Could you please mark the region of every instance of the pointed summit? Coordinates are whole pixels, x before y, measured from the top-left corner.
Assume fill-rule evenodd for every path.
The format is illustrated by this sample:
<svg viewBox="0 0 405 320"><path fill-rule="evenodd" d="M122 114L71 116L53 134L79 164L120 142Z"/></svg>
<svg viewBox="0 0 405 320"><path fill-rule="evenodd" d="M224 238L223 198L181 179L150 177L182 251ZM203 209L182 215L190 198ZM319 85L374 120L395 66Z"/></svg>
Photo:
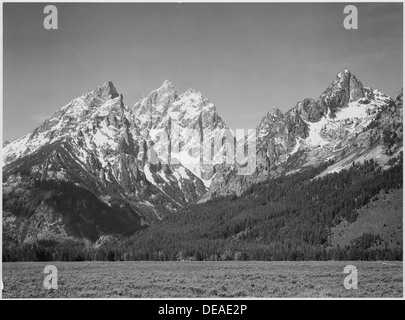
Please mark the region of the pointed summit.
<svg viewBox="0 0 405 320"><path fill-rule="evenodd" d="M163 92L170 92L175 90L174 85L170 81L166 79L161 86L160 88L159 86L159 88L155 90L160 93Z"/></svg>
<svg viewBox="0 0 405 320"><path fill-rule="evenodd" d="M190 87L190 88L187 89L185 93L186 94L193 94L197 93L200 94L200 92L195 89Z"/></svg>
<svg viewBox="0 0 405 320"><path fill-rule="evenodd" d="M149 114L157 108L160 113L164 110L166 110L169 105L176 100L177 96L177 92L173 85L169 80L165 80L162 85L158 88L152 91L145 97L140 99L133 107L134 112L136 116L143 114Z"/></svg>
<svg viewBox="0 0 405 320"><path fill-rule="evenodd" d="M351 76L351 71L350 73L349 69L343 69L337 74L336 78L349 77Z"/></svg>
<svg viewBox="0 0 405 320"><path fill-rule="evenodd" d="M267 113L261 120L259 125L258 128L268 128L269 125L280 121L284 118L284 115L281 110L276 107L275 107L271 109L267 112Z"/></svg>
<svg viewBox="0 0 405 320"><path fill-rule="evenodd" d="M349 102L356 101L361 98L364 97L363 86L361 82L347 69L343 69L337 74L336 79L340 84L343 89L346 90L349 96Z"/></svg>
<svg viewBox="0 0 405 320"><path fill-rule="evenodd" d="M163 87L168 87L173 86L172 82L167 79L163 82L162 88Z"/></svg>
<svg viewBox="0 0 405 320"><path fill-rule="evenodd" d="M283 112L278 108L277 107L273 107L269 112L268 110L267 116L279 117L283 116Z"/></svg>
<svg viewBox="0 0 405 320"><path fill-rule="evenodd" d="M94 94L98 97L106 100L111 99L113 99L119 96L119 95L117 91L112 82L113 81L108 81L106 82L100 86L99 86L94 90Z"/></svg>
<svg viewBox="0 0 405 320"><path fill-rule="evenodd" d="M317 103L321 108L326 115L330 109L331 113L330 116L333 117L337 110L342 108L348 105L348 103L356 101L364 97L365 96L362 83L347 69L343 69L337 74L335 79L321 95L318 100Z"/></svg>
<svg viewBox="0 0 405 320"><path fill-rule="evenodd" d="M148 97L153 97L152 100L156 100L155 103L158 104L161 99L165 100L168 98L166 97L176 96L176 90L173 84L169 80L165 80L161 86L149 94ZM168 100L172 100L174 99L170 99Z"/></svg>
<svg viewBox="0 0 405 320"><path fill-rule="evenodd" d="M202 100L202 96L201 92L198 91L193 88L188 88L187 91L182 94L182 96L187 96L193 98L193 99Z"/></svg>
<svg viewBox="0 0 405 320"><path fill-rule="evenodd" d="M335 81L331 84L341 84L349 85L348 89L352 90L358 90L356 89L360 87L362 88L363 86L361 82L356 78L354 74L353 74L347 69L342 69L336 76L336 77Z"/></svg>

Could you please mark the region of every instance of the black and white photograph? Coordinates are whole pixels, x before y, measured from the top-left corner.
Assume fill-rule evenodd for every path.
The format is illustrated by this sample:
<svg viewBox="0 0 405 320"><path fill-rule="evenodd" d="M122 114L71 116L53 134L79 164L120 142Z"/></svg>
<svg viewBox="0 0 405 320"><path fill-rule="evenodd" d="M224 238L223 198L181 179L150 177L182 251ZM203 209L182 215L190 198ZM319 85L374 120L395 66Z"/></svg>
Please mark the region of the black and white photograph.
<svg viewBox="0 0 405 320"><path fill-rule="evenodd" d="M316 300L403 299L403 2L54 2L27 2L3 1L2 6L2 122L1 299L42 299L110 299L159 300L160 306L150 311L151 316L242 315L250 310L244 300L299 299ZM232 305L206 303L200 308L170 306L165 300L232 300Z"/></svg>

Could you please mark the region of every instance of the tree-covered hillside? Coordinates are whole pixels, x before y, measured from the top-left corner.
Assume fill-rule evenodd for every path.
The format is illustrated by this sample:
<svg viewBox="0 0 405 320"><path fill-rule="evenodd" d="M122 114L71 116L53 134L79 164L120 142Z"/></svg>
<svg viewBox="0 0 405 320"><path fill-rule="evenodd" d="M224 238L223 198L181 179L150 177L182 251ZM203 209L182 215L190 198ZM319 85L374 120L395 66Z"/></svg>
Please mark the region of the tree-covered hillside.
<svg viewBox="0 0 405 320"><path fill-rule="evenodd" d="M353 163L349 169L315 178L332 163L326 163L316 168L308 168L300 172L262 182L252 186L239 197L233 196L213 199L205 203L193 205L181 211L175 212L147 229L141 230L129 237L109 237L104 241L90 247L75 241L60 243L43 241L19 246L8 244L3 248L3 261L28 260L179 260L187 259L196 260L323 260L332 259L349 260L402 259L402 245L394 248L382 245L375 249L374 242L382 242L378 234L359 234L350 245L343 248L331 246L330 237L331 229L343 221L352 222L357 218L357 210L367 204L371 198L383 191L387 193L391 190L401 188L403 183L403 162L402 153L399 157L391 159L387 166L383 168L373 160L366 160L363 164Z"/></svg>

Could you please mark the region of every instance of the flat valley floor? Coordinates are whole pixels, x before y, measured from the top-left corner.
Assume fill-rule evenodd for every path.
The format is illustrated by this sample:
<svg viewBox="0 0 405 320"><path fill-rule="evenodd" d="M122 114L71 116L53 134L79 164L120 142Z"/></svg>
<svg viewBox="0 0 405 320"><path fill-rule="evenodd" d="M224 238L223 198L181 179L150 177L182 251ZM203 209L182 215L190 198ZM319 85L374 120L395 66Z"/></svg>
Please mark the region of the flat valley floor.
<svg viewBox="0 0 405 320"><path fill-rule="evenodd" d="M384 297L403 297L403 263L399 261L378 261L366 262L362 261L292 262L237 261L221 262L190 262L183 262L25 262L3 263L3 298L205 298L291 298L300 297L317 298L346 297L361 298ZM358 289L347 290L344 286L345 277L344 268L348 265L354 265L358 271ZM58 288L49 290L44 288L44 280L46 276L43 269L48 265L55 265L58 273Z"/></svg>

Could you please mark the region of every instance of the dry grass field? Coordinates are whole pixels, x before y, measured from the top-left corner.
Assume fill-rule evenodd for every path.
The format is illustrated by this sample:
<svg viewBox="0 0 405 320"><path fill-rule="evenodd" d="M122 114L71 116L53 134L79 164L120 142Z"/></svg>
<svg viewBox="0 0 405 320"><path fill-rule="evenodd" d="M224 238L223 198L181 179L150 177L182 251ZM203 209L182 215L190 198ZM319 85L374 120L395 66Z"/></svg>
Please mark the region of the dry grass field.
<svg viewBox="0 0 405 320"><path fill-rule="evenodd" d="M284 297L313 297L317 298L340 297L403 297L403 262L333 262L251 262L48 262L27 262L3 263L3 281L4 285L3 298L187 298L191 297L206 298ZM58 290L47 290L43 288L44 267L49 264L55 265L58 270ZM343 283L345 276L343 272L344 267L350 264L358 268L358 290L345 290Z"/></svg>

